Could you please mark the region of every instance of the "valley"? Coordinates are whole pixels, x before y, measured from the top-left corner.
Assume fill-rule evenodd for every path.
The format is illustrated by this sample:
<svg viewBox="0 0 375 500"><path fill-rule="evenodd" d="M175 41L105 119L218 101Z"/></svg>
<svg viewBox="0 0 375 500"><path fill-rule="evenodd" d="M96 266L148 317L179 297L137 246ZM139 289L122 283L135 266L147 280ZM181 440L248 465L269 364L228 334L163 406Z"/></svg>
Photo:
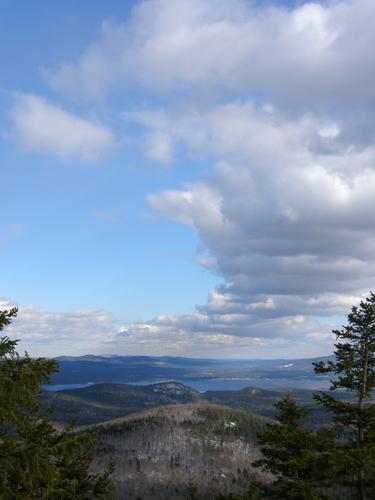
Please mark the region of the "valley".
<svg viewBox="0 0 375 500"><path fill-rule="evenodd" d="M168 358L161 362L151 358L139 357L128 358L120 357L101 359L89 357L60 361L61 371L53 382L62 384L63 390L42 390L43 407L54 406L53 421L58 428L75 420L81 430L96 434L97 448L92 470L101 473L110 462L115 465L112 481L113 499L155 500L212 499L224 494L245 495L252 481L268 482L272 479L251 465L261 454L256 434L275 418L275 403L290 392L298 403L311 411L302 423L310 429L324 428L329 420L327 412L313 403L314 390L293 388L296 380L309 380L313 375L311 360L269 361L251 362L192 360L185 358ZM224 390L215 377L229 376L249 376L248 385L238 390ZM267 389L250 385L266 377L275 382L287 372L292 387ZM145 378L144 368L148 379L158 379L172 373L177 374L179 381L173 380L145 384L136 378ZM211 384L219 390L200 391L188 385L192 380ZM84 386L73 389L69 387L73 380L75 384ZM341 399L348 399L348 395L342 392Z"/></svg>

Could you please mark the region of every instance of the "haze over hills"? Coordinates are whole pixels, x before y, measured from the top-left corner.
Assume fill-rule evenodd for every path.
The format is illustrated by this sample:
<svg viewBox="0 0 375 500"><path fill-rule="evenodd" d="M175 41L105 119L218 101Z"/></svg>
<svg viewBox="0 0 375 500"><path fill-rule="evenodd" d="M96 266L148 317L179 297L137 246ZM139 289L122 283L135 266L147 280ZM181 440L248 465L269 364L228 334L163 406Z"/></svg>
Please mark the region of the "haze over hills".
<svg viewBox="0 0 375 500"><path fill-rule="evenodd" d="M248 360L214 359L202 359L178 357L120 356L105 356L88 355L79 357L65 356L57 358L61 370L53 376L52 384L64 384L123 382L155 381L169 379L177 379L186 380L190 379L239 378L260 378L264 377L276 379L282 377L292 378L301 377L314 377L312 363L317 360L330 358L326 357L299 359L253 359Z"/></svg>

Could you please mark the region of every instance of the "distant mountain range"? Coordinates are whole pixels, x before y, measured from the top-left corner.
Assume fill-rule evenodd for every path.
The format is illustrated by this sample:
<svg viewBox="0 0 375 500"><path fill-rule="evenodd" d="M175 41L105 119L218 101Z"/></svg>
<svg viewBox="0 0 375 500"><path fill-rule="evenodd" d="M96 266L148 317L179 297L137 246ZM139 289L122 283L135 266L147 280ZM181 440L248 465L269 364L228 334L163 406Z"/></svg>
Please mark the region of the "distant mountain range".
<svg viewBox="0 0 375 500"><path fill-rule="evenodd" d="M248 378L313 377L313 362L322 359L327 360L331 357L299 359L247 360L199 359L167 356L161 357L135 356L105 356L87 355L78 357L64 356L56 358L59 363L60 371L53 376L52 383L57 384L101 383L116 382L128 383L142 381L150 381L177 379L185 380L192 379L229 378L233 377Z"/></svg>

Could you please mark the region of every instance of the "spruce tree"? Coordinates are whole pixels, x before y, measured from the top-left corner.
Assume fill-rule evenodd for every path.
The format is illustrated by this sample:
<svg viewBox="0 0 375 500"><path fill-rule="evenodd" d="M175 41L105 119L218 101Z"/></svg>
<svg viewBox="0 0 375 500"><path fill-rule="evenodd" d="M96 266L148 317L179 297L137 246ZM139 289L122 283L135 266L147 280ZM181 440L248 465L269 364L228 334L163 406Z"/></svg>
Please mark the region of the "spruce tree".
<svg viewBox="0 0 375 500"><path fill-rule="evenodd" d="M26 353L24 357L20 357L16 350L17 341L4 337L0 341L0 491L2 500L19 499L58 500L100 498L109 498L110 480L110 468L102 474L90 474L90 466L94 451L94 436L78 432L71 426L58 431L50 421L51 410L43 410L40 401L41 385L50 380L52 373L58 370L58 364L53 360L30 358ZM17 314L17 308L0 311L0 331L9 324Z"/></svg>
<svg viewBox="0 0 375 500"><path fill-rule="evenodd" d="M315 395L315 400L333 414L333 420L338 436L338 445L335 452L336 479L350 489L352 498L363 500L375 497L375 406L374 399L375 377L375 294L371 292L370 296L351 309L348 319L348 324L341 329L333 331L337 341L334 352L335 360L331 361L314 363L316 374L333 374L334 378L331 382L330 391L344 391L352 395L351 400L347 401L336 397L331 393L322 393Z"/></svg>
<svg viewBox="0 0 375 500"><path fill-rule="evenodd" d="M258 441L261 446L263 458L252 464L256 467L260 467L265 471L271 473L275 479L270 488L259 486L264 492L263 498L306 500L317 500L329 498L321 492L329 484L330 456L329 450L334 446L334 435L329 431L314 432L301 425L301 419L307 416L309 412L306 408L300 407L290 395L286 395L283 399L274 405L278 409L277 423L269 423L264 431L258 434Z"/></svg>

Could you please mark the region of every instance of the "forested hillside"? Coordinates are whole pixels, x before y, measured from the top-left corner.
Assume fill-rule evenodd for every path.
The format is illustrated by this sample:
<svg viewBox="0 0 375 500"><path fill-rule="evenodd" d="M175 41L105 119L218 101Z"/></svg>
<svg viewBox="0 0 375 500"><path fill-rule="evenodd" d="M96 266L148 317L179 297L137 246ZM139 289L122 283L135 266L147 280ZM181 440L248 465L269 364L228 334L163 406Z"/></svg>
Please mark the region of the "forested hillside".
<svg viewBox="0 0 375 500"><path fill-rule="evenodd" d="M167 382L145 386L135 386L123 384L98 384L86 388L53 392L43 392L42 398L45 405L53 404L55 408L53 418L55 422L68 423L74 418L78 418L79 424L84 425L99 423L162 405L167 405L191 403L208 403L222 405L237 409L246 410L258 415L273 418L275 414L274 404L289 391L299 404L312 409L307 421L309 425L318 426L323 425L328 418L327 412L313 404L313 391L296 389L290 390L268 390L250 387L237 391L209 391L205 393L201 393L180 383L172 382ZM343 399L350 397L344 393L340 395Z"/></svg>
<svg viewBox="0 0 375 500"><path fill-rule="evenodd" d="M86 388L56 392L43 392L42 396L45 407L52 403L55 408L53 418L55 422L66 423L77 417L80 425L84 425L98 423L163 405L174 404L203 402L207 400L197 391L178 383L172 382L167 382L148 386L135 386L123 384L98 384Z"/></svg>
<svg viewBox="0 0 375 500"><path fill-rule="evenodd" d="M112 460L117 464L112 478L114 499L137 498L159 500L175 500L188 498L189 490L193 491L197 486L196 499L209 499L220 493L245 493L252 478L267 478L251 466L251 462L260 457L256 434L265 427L266 419L248 413L214 405L197 404L161 407L141 413L118 419L96 427L98 442L97 454L94 464L94 470L102 470L105 464Z"/></svg>

